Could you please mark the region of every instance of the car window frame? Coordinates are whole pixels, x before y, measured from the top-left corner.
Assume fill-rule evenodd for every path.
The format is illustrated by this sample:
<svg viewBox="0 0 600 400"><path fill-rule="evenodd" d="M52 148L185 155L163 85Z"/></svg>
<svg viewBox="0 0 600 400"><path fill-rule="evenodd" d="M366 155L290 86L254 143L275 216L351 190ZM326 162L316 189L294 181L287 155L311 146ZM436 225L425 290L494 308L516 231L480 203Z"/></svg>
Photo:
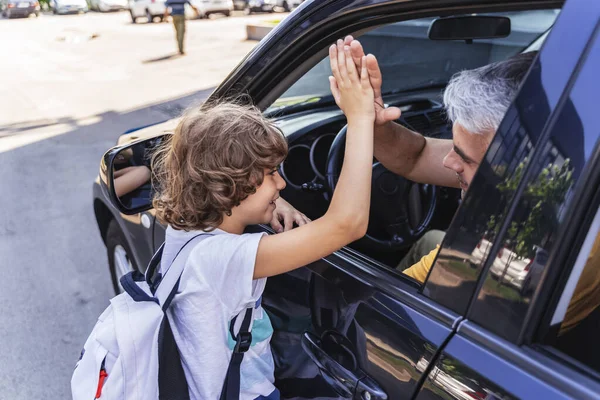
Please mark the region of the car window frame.
<svg viewBox="0 0 600 400"><path fill-rule="evenodd" d="M328 46L337 39L346 35L359 33L392 23L431 16L441 16L475 12L486 13L496 12L500 9L505 12L561 8L564 2L559 0L550 0L534 4L515 1L498 5L483 4L458 6L444 3L434 6L413 1L405 2L373 1L363 0L357 5L353 0L343 0L334 4L328 3L303 15L289 15L299 21L291 27L279 27L272 31L272 36L280 35L280 39L262 41L212 94L207 101L223 98L237 97L242 93L253 100L263 112L302 76L328 54ZM415 288L416 282L409 277L396 272L359 252L362 259L360 269L377 278L384 291L397 297L404 291L411 294L415 291L420 303L432 303L449 315L456 314L446 306L423 295L424 284L419 284L420 288ZM325 20L319 21L319 28L312 30L303 37L301 33L291 42L284 43L286 29L293 30L301 27L303 21L308 21L318 12L328 12L335 21ZM259 59L261 55L270 51L276 52L280 58L266 61ZM346 247L335 253L353 255ZM287 55L285 50L294 49L302 49ZM381 276L386 276L386 280L380 280ZM364 257L370 261L365 263Z"/></svg>
<svg viewBox="0 0 600 400"><path fill-rule="evenodd" d="M557 300L555 292L565 285L582 242L587 234L588 229L583 229L591 223L591 218L586 216L590 205L592 205L600 184L600 139L594 146L589 159L583 169L580 178L586 184L579 184L577 189L572 195L573 200L569 207L569 214L565 216L565 221L557 232L556 245L549 253L548 263L542 275L539 286L533 295L526 315L521 326L519 335L512 343L519 345L533 345L539 342L546 331L540 328L549 323L552 317L547 310L554 310ZM588 54L594 45L598 47L600 39L600 27L596 26L587 39L584 49L571 73L568 84L564 87L559 100L550 117L551 123L546 126L536 146L540 147L531 160L530 165L543 154L540 144L545 144L552 131L554 124L560 116L566 100L570 95L571 91L578 81L579 74L585 64ZM491 262L488 258L484 272L480 275L477 289L474 294L465 317L469 319L474 304L486 278L490 273ZM507 216L493 244L490 254L497 252L506 231L512 219L514 209ZM503 327L489 328L484 328L493 335L498 334ZM519 201L520 194L510 201L515 204ZM519 184L520 188L526 182L524 178Z"/></svg>

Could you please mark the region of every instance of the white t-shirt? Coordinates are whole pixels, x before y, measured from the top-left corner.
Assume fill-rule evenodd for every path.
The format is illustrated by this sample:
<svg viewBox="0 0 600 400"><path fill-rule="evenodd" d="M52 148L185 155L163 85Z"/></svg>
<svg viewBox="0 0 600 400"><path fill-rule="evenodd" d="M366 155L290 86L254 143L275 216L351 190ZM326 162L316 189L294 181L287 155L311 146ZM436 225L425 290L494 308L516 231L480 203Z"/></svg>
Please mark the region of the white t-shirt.
<svg viewBox="0 0 600 400"><path fill-rule="evenodd" d="M180 283L178 293L175 297L169 310L174 337L180 351L184 371L188 382L191 400L219 399L226 373L235 343L229 332L230 320L242 313L236 321L236 335L246 308L251 306L255 307L252 328L252 345L245 355L241 365L240 400L251 400L261 396L267 396L274 391L274 365L270 347L270 341L273 331L269 318L261 306L261 298L267 279L252 280L259 241L263 234L249 234L237 235L215 230L199 242L189 255ZM168 269L178 251L189 239L205 232L176 230L168 226L161 264L161 274Z"/></svg>

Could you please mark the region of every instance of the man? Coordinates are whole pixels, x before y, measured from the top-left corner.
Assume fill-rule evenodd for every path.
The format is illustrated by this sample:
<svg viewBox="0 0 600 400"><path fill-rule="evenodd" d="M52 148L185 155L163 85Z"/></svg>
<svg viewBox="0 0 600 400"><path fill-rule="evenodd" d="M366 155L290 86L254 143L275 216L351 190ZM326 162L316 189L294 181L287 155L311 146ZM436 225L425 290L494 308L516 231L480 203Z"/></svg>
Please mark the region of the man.
<svg viewBox="0 0 600 400"><path fill-rule="evenodd" d="M195 12L198 17L199 15L199 10L188 0L167 0L165 3L165 11L163 19L165 20L170 15L172 15L173 24L175 29L179 52L181 55L185 55L184 48L184 39L186 27L185 12L185 5L188 4Z"/></svg>
<svg viewBox="0 0 600 400"><path fill-rule="evenodd" d="M516 55L508 59L472 70L463 71L453 75L444 92L444 103L448 117L453 123L453 140L429 138L410 130L395 122L401 115L400 109L396 107L385 108L381 94L382 75L376 58L370 54L366 58L370 81L375 93L374 101L376 112L374 153L376 158L390 171L416 182L443 186L460 188L464 195L484 156L504 115L515 96L524 77L537 53L531 52ZM397 269L423 283L432 265L444 232L430 231L413 246ZM348 46L356 65L365 54L360 42L349 36L330 47L330 56L335 57Z"/></svg>

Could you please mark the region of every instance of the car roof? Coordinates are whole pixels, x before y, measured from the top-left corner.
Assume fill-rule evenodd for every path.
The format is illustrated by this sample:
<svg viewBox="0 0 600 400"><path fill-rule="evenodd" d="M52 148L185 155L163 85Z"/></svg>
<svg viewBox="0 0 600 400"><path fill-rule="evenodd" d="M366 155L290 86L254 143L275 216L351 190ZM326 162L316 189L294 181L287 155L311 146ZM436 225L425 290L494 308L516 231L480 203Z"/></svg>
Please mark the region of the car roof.
<svg viewBox="0 0 600 400"><path fill-rule="evenodd" d="M323 33L337 32L337 38L354 31L353 26L383 24L392 22L402 14L406 14L408 20L424 16L458 14L469 9L474 9L492 12L512 11L538 9L559 8L564 4L564 0L533 0L529 1L515 0L482 0L475 4L470 0L307 0L284 19L252 50L217 88L210 97L211 100L236 97L243 93L249 94L255 100L256 90L268 91L263 82L255 84L259 89L252 88L253 79L264 74L264 69L276 68L274 61L279 58L283 60L290 50L306 52L309 46L314 46L328 35ZM285 69L290 65L283 61L278 67ZM307 43L301 43L304 39Z"/></svg>

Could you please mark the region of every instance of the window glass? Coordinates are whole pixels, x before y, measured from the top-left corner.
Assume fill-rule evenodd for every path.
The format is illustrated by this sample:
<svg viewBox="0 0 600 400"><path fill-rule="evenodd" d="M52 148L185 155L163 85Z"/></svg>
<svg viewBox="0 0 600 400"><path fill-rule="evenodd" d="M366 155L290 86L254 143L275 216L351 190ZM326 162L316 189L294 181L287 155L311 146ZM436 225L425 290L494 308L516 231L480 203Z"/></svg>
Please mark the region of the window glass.
<svg viewBox="0 0 600 400"><path fill-rule="evenodd" d="M510 340L516 340L521 330L533 294L539 285L551 250L561 244L556 242L557 234L566 222L570 206L577 200L573 194L581 185L585 185L585 165L596 150L600 131L594 110L588 104L600 89L600 84L596 75L600 67L600 43L596 42L591 50L572 90L564 102L548 137L539 145L540 151L528 166L525 158L515 166L514 174L502 178L498 184L497 190L501 195L514 192L515 188L522 190L514 211L509 215L502 211L494 215L492 234L500 245L498 251L488 256L489 271L475 301L469 318L481 325Z"/></svg>
<svg viewBox="0 0 600 400"><path fill-rule="evenodd" d="M530 45L552 26L560 10L536 10L483 15L502 15L511 18L511 33L508 37L500 39L478 40L471 44L467 44L463 41L434 41L428 39L428 30L433 18L416 19L387 25L370 31L359 37L366 51L376 56L384 77L382 91L384 93L407 91L411 89L444 86L453 74L461 70L475 68L507 58L522 51ZM328 78L331 74L329 59L325 58L310 70L284 93L271 107L267 112L282 106L292 105L308 101L315 101L330 96Z"/></svg>
<svg viewBox="0 0 600 400"><path fill-rule="evenodd" d="M489 148L485 158L479 167L466 195L447 232L442 247L426 283L424 292L427 296L459 313L465 312L496 237L502 218L508 211L518 184L522 178L524 169L528 164L544 124L531 125L524 122L529 119L545 121L550 116L550 110L546 105L543 92L539 90L539 79L526 79L520 96L527 95L527 107L521 107L516 103L510 107ZM538 61L532 68L529 76L539 76L541 69Z"/></svg>

